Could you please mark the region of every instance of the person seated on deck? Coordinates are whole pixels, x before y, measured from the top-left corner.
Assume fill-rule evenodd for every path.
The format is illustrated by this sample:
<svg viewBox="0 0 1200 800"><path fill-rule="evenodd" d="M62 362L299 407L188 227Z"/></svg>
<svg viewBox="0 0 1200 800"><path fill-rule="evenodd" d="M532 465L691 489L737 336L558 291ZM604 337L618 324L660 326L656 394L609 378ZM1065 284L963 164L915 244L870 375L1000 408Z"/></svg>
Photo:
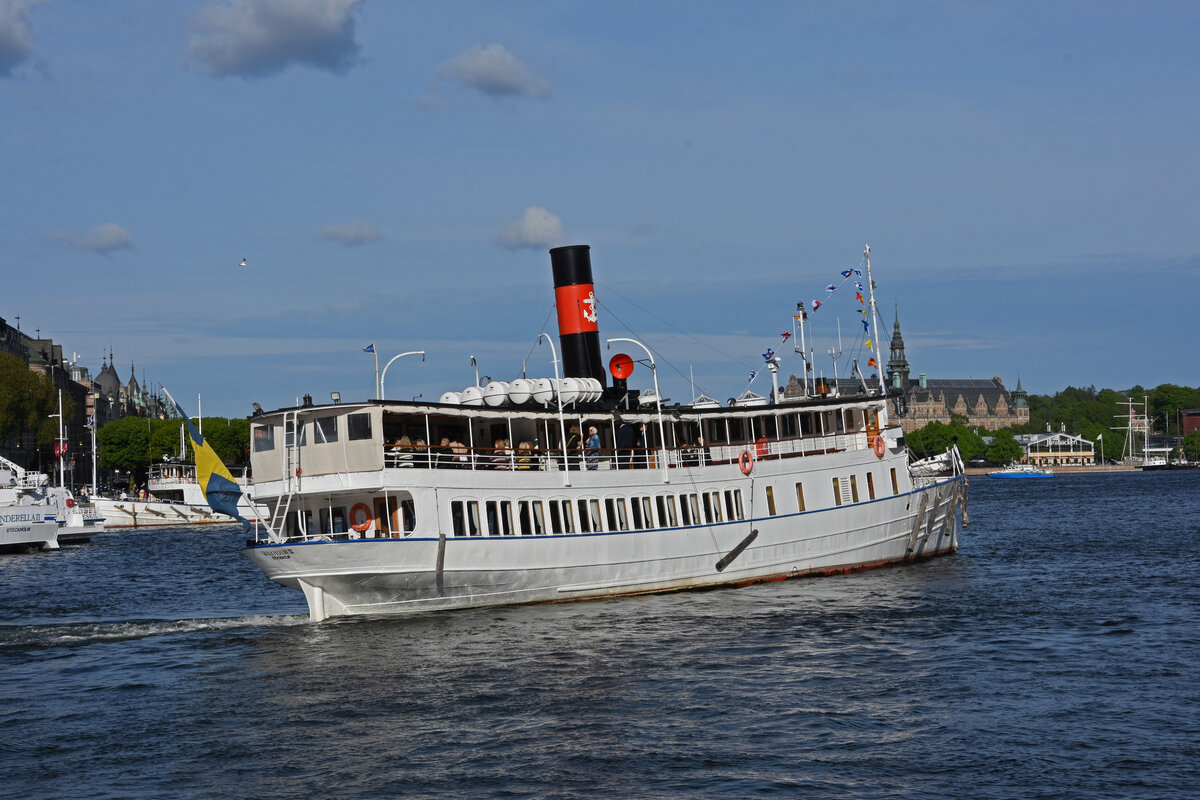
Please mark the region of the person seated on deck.
<svg viewBox="0 0 1200 800"><path fill-rule="evenodd" d="M491 465L493 469L506 470L510 468L510 461L506 441L503 439L495 439L493 453L490 459Z"/></svg>
<svg viewBox="0 0 1200 800"><path fill-rule="evenodd" d="M465 444L455 439L449 446L452 454L452 460L451 465L455 468L470 468L469 457L469 451Z"/></svg>
<svg viewBox="0 0 1200 800"><path fill-rule="evenodd" d="M534 468L532 446L528 440L522 440L518 446L516 456L516 468L519 470L528 470Z"/></svg>
<svg viewBox="0 0 1200 800"><path fill-rule="evenodd" d="M413 466L414 455L409 437L405 435L395 442L393 457L398 467L409 467Z"/></svg>
<svg viewBox="0 0 1200 800"><path fill-rule="evenodd" d="M448 467L452 465L453 454L449 437L442 437L440 444L431 448L432 462L432 466L439 467Z"/></svg>

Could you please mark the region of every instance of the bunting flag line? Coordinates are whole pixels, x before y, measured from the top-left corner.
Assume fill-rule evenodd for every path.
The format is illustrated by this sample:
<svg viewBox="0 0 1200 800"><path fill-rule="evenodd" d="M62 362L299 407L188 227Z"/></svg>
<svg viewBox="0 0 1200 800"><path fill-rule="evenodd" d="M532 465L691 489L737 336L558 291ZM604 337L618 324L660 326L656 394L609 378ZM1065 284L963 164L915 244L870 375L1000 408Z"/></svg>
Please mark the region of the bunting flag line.
<svg viewBox="0 0 1200 800"><path fill-rule="evenodd" d="M791 332L786 331L781 333L782 341L785 343L792 336Z"/></svg>
<svg viewBox="0 0 1200 800"><path fill-rule="evenodd" d="M373 342L367 346L361 349L363 352L370 353L376 353L375 347L375 343Z"/></svg>
<svg viewBox="0 0 1200 800"><path fill-rule="evenodd" d="M762 354L765 361L770 361L774 356L774 352L772 348L768 348L766 352Z"/></svg>
<svg viewBox="0 0 1200 800"><path fill-rule="evenodd" d="M834 284L829 284L826 288L827 294L831 294L836 291L838 287Z"/></svg>
<svg viewBox="0 0 1200 800"><path fill-rule="evenodd" d="M823 304L821 301L815 300L812 303L812 308L813 312L817 311Z"/></svg>
<svg viewBox="0 0 1200 800"><path fill-rule="evenodd" d="M758 374L758 370L752 370L749 375L748 382L751 384Z"/></svg>
<svg viewBox="0 0 1200 800"><path fill-rule="evenodd" d="M869 350L872 349L872 341L869 337L864 343L864 347Z"/></svg>
<svg viewBox="0 0 1200 800"><path fill-rule="evenodd" d="M868 359L867 365L869 368L873 367L878 368L877 362L875 361L874 356Z"/></svg>

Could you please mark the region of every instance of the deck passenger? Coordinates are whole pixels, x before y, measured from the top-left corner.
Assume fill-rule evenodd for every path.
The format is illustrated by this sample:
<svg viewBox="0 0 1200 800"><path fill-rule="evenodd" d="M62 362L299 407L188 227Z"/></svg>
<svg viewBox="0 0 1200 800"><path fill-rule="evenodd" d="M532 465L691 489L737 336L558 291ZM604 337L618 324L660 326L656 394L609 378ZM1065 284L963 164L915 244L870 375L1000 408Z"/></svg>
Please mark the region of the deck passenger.
<svg viewBox="0 0 1200 800"><path fill-rule="evenodd" d="M579 464L581 459L583 443L578 425L572 425L569 430L565 449L567 454L568 463L565 465L568 469L572 467L579 470Z"/></svg>
<svg viewBox="0 0 1200 800"><path fill-rule="evenodd" d="M439 467L447 467L452 466L453 454L451 447L451 443L449 437L442 437L439 445L431 448L432 466Z"/></svg>
<svg viewBox="0 0 1200 800"><path fill-rule="evenodd" d="M413 467L414 455L409 437L405 435L395 442L394 456L397 466L402 467Z"/></svg>
<svg viewBox="0 0 1200 800"><path fill-rule="evenodd" d="M596 428L592 426L588 428L588 437L586 441L585 456L586 468L589 470L597 470L599 460L600 438Z"/></svg>
<svg viewBox="0 0 1200 800"><path fill-rule="evenodd" d="M516 456L516 468L519 470L528 470L533 468L533 455L531 442L527 440L522 440L518 446Z"/></svg>
<svg viewBox="0 0 1200 800"><path fill-rule="evenodd" d="M491 457L491 463L493 469L506 470L510 468L510 460L505 439L495 439L493 454Z"/></svg>

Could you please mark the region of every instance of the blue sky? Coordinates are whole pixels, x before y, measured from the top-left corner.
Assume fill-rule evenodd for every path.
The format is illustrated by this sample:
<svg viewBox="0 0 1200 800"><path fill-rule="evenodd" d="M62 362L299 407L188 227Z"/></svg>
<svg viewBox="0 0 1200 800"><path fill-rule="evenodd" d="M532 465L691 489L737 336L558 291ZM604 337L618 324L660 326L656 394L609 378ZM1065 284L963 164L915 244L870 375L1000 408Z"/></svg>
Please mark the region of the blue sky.
<svg viewBox="0 0 1200 800"><path fill-rule="evenodd" d="M799 358L781 340L797 301L829 300L812 318L820 371L828 376L840 318L844 367L862 345L853 291L838 272L861 265L863 244L871 244L885 351L897 305L912 371L942 378L993 377L1040 394L1075 386L1200 385L1194 324L1200 304L1200 6L1192 3L799 3L406 3L363 0L80 1L0 0L0 317L54 338L96 372L110 345L120 372L165 385L187 406L201 394L206 415L245 416L254 400L275 409L305 394L361 399L373 394L374 360L360 349L375 340L382 358L423 348L429 358L398 360L387 373L388 396L433 398L475 382L469 355L495 379L552 374L549 348L533 346L542 330L554 333L549 246L591 244L603 336L634 336L655 350L665 396L690 399L689 370L699 389L721 399L740 394L768 345L784 356L783 374L801 371ZM766 394L765 372L752 387ZM645 369L630 384L649 385Z"/></svg>

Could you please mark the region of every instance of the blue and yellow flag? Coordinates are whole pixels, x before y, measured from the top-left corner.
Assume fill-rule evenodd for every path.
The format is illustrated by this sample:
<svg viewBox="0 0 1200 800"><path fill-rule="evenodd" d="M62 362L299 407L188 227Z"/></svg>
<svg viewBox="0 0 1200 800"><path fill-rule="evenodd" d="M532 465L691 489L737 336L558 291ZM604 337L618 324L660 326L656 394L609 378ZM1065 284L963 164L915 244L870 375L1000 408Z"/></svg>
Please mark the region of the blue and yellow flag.
<svg viewBox="0 0 1200 800"><path fill-rule="evenodd" d="M242 523L245 530L249 531L250 523L238 513L238 503L243 491L211 446L206 442L181 407L168 393L168 397L186 424L189 436L193 447L197 473L197 480L204 496L212 510L232 517Z"/></svg>

